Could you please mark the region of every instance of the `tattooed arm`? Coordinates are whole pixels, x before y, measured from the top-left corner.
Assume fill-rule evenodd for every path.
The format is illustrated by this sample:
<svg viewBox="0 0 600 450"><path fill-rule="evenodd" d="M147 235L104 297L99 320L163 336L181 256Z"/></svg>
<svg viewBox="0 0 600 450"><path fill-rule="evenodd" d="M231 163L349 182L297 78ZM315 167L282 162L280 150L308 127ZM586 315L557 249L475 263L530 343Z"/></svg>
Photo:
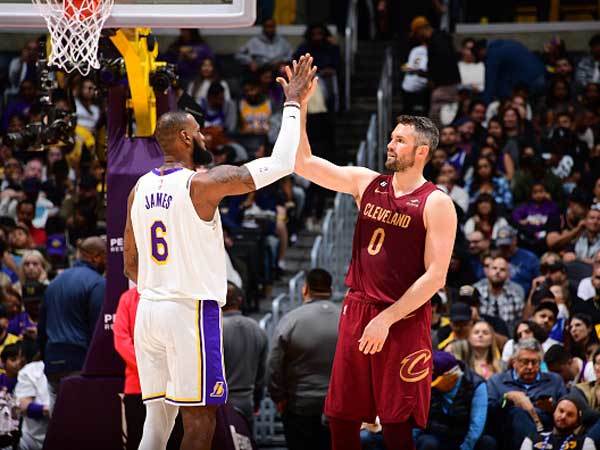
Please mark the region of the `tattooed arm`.
<svg viewBox="0 0 600 450"><path fill-rule="evenodd" d="M290 103L284 106L282 124L271 156L256 159L247 163L241 167L224 165L216 167L202 174L195 175L192 179L191 188L191 197L198 215L204 220L212 220L216 209L222 198L229 195L239 195L259 189L280 179L292 173L300 137L300 104L308 94L317 69L312 66L312 57L303 54L298 62L294 61L293 68L287 71L289 82L282 78L277 79L282 84L286 97Z"/></svg>
<svg viewBox="0 0 600 450"><path fill-rule="evenodd" d="M127 215L126 224L124 232L124 275L135 283L137 284L138 266L138 254L131 219L131 208L135 193L136 185L131 191L128 198Z"/></svg>

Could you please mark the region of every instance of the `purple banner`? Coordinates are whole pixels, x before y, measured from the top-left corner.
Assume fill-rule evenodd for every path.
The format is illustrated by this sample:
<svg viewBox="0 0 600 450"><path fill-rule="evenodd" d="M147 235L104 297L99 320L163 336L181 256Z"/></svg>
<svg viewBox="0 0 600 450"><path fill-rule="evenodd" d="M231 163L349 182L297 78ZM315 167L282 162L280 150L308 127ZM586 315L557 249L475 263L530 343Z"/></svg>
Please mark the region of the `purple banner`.
<svg viewBox="0 0 600 450"><path fill-rule="evenodd" d="M120 296L128 287L128 281L123 274L123 232L126 220L128 194L140 175L162 164L163 158L162 152L153 138L130 139L125 136L127 119L125 105L127 94L126 87L116 87L109 90L108 111L107 226L108 259L107 264L107 287L102 312L96 326L81 375L62 380L59 393L44 446L44 450L110 450L123 448L121 412L119 393L123 392L124 363L114 348L112 325ZM157 95L158 111L168 110L168 97Z"/></svg>
<svg viewBox="0 0 600 450"><path fill-rule="evenodd" d="M124 376L123 362L114 349L112 327L120 296L128 287L128 281L123 274L123 232L126 220L127 200L129 193L141 175L162 164L163 155L154 138L139 138L131 139L126 137L126 116L125 103L127 92L125 87L116 87L109 90L108 109L108 129L107 206L106 210L108 255L107 264L107 285L105 301L86 360L83 370L83 375L106 376ZM167 106L163 98L163 105Z"/></svg>

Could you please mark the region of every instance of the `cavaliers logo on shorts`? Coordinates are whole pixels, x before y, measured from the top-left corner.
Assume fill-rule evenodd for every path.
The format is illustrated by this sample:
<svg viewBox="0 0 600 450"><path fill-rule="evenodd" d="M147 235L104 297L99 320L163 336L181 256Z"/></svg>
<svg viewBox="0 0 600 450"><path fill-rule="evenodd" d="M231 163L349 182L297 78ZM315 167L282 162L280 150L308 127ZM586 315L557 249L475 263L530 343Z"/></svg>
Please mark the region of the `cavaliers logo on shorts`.
<svg viewBox="0 0 600 450"><path fill-rule="evenodd" d="M399 375L402 381L410 383L418 382L427 377L430 371L429 365L427 364L431 358L431 351L427 349L424 349L417 351L410 354L403 359L401 363Z"/></svg>

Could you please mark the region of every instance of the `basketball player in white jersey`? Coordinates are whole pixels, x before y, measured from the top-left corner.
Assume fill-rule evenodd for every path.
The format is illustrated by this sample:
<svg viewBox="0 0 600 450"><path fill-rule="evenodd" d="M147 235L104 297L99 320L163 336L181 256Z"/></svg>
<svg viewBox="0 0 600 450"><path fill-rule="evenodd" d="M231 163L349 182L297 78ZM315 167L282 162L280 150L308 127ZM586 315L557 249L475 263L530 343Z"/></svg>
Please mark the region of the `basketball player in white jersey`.
<svg viewBox="0 0 600 450"><path fill-rule="evenodd" d="M141 296L135 323L134 342L143 398L147 410L140 450L160 450L165 448L177 414L181 409L184 426L183 450L209 450L214 432L216 407L227 400L227 387L224 371L221 328L221 307L225 302L227 287L224 243L218 206L223 197L251 192L290 174L293 170L300 137L300 106L308 92L316 72L309 54L295 62L287 80L279 78L287 100L284 105L281 129L271 156L254 160L240 167L221 165L202 173L193 172L195 165L207 155L199 125L191 115L183 112L168 112L158 120L155 136L164 153L164 164L141 177L129 195L124 254L125 275L136 283Z"/></svg>

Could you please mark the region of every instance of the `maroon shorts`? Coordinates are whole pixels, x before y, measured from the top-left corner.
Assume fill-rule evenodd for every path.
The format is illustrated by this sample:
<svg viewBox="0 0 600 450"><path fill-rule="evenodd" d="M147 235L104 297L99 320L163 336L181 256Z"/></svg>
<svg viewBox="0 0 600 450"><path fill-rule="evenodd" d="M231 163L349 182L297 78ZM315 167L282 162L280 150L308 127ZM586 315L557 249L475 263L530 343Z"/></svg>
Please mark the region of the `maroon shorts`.
<svg viewBox="0 0 600 450"><path fill-rule="evenodd" d="M430 403L432 363L430 324L431 320L431 308L429 302L404 319L391 326L390 332L381 352L371 355L365 355L359 351L359 341L365 328L370 321L389 305L377 300L368 298L359 292L350 291L344 301L339 327L339 332L334 363L325 408L325 414L330 417L341 419L373 423L377 415L382 423L394 423L405 422L412 419L415 425L422 428L426 427Z"/></svg>

